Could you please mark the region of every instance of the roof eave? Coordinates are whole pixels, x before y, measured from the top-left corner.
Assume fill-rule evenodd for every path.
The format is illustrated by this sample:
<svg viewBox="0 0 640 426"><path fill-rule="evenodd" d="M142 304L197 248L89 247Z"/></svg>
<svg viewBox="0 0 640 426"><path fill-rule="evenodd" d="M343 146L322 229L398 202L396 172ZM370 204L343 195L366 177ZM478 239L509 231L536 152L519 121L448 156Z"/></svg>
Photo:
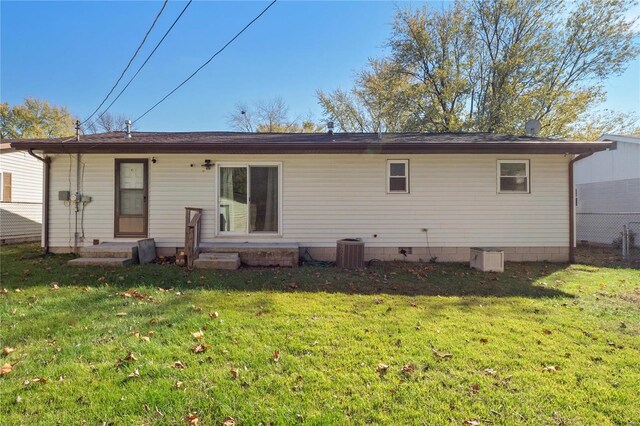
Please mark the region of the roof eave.
<svg viewBox="0 0 640 426"><path fill-rule="evenodd" d="M306 143L199 143L195 142L170 144L133 142L127 143L100 143L78 142L68 143L19 141L11 144L17 150L35 150L47 153L97 153L120 154L198 153L225 154L452 154L480 154L484 153L507 154L578 154L605 150L613 146L613 142L590 142L580 143L572 142L526 143L522 142L508 143L436 143L432 142L420 143L342 143L328 142Z"/></svg>

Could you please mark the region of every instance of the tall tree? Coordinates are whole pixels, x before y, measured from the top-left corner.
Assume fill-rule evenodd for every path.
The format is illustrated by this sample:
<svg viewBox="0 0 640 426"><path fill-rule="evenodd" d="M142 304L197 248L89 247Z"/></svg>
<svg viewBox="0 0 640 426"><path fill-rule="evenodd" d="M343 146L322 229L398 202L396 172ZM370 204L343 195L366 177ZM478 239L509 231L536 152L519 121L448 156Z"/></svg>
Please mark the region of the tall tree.
<svg viewBox="0 0 640 426"><path fill-rule="evenodd" d="M267 101L260 101L254 104L253 109L244 103L237 104L234 111L228 115L228 122L235 130L247 132L272 133L304 133L323 132L323 126L317 125L311 118L303 119L289 119L288 107L282 98L277 97Z"/></svg>
<svg viewBox="0 0 640 426"><path fill-rule="evenodd" d="M572 136L578 123L590 116L605 99L603 83L607 78L621 73L640 52L637 30L625 14L636 0L579 0L575 4L557 0L458 0L448 7L399 10L395 16L389 41L390 55L370 62L369 67L357 76L354 88L349 91L318 92L318 100L327 118L336 122L342 131L422 131L439 132L474 131L522 133L526 121L533 118L542 121L542 136ZM618 124L627 120L622 115L616 118L609 114Z"/></svg>
<svg viewBox="0 0 640 426"><path fill-rule="evenodd" d="M2 139L47 138L71 136L75 133L75 119L68 110L64 107L56 105L52 106L46 101L33 98L26 98L23 104L11 106L6 102L0 104L0 136Z"/></svg>

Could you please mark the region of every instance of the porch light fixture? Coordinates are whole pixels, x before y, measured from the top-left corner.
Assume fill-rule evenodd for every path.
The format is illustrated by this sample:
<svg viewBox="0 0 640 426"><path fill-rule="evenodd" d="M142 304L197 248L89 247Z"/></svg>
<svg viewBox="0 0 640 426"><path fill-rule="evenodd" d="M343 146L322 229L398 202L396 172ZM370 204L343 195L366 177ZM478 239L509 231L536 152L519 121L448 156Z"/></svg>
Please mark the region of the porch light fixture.
<svg viewBox="0 0 640 426"><path fill-rule="evenodd" d="M204 162L205 163L200 166L204 167L206 170L210 170L214 165L214 163L209 159L205 159Z"/></svg>

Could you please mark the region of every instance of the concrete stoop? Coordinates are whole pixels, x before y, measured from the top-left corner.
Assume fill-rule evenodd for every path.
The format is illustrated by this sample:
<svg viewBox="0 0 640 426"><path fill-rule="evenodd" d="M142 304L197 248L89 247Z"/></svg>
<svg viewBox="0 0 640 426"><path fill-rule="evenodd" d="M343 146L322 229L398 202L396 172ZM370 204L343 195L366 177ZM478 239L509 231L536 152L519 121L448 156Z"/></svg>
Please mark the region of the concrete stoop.
<svg viewBox="0 0 640 426"><path fill-rule="evenodd" d="M241 263L239 253L200 253L199 258L194 261L194 268L207 269L216 269L235 270L239 268Z"/></svg>
<svg viewBox="0 0 640 426"><path fill-rule="evenodd" d="M83 257L73 259L67 262L67 265L72 266L89 266L112 267L117 267L126 266L135 263L133 258L104 257L95 258Z"/></svg>

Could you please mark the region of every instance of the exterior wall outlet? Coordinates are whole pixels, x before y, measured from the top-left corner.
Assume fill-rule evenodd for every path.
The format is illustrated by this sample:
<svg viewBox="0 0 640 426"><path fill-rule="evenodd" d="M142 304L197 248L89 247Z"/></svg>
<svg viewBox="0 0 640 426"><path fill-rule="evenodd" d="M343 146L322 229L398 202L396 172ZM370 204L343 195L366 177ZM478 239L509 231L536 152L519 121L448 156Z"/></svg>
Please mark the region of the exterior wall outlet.
<svg viewBox="0 0 640 426"><path fill-rule="evenodd" d="M421 231L427 233L428 233L428 228L422 228Z"/></svg>

